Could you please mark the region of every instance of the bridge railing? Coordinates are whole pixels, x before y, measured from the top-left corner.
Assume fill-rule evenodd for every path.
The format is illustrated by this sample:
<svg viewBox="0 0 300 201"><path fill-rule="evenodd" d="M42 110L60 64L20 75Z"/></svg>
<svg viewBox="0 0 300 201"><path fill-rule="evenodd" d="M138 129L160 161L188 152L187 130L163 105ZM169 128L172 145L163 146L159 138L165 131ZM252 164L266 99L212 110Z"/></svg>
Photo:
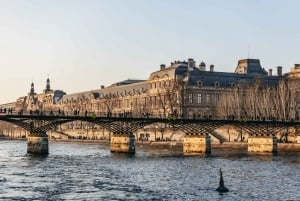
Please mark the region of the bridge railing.
<svg viewBox="0 0 300 201"><path fill-rule="evenodd" d="M138 112L125 112L127 111L115 113L111 112L94 112L80 111L66 112L58 110L59 111L49 110L45 110L41 111L37 110L33 111L27 111L23 110L19 111L13 110L7 110L5 111L0 111L0 116L9 115L25 115L48 116L68 116L91 117L105 117L109 118L113 117L120 118L158 118L171 120L180 119L184 119L207 120L229 120L245 122L248 121L259 121L257 122L266 121L284 121L291 122L293 121L300 122L300 120L296 119L284 120L273 117L267 118L269 119L257 117L254 119L250 117L240 117L236 118L232 115L227 117L217 118L214 116L206 116L202 117L196 116L183 117L179 115L170 114L166 115L162 113L156 113L154 114L146 112L136 113Z"/></svg>

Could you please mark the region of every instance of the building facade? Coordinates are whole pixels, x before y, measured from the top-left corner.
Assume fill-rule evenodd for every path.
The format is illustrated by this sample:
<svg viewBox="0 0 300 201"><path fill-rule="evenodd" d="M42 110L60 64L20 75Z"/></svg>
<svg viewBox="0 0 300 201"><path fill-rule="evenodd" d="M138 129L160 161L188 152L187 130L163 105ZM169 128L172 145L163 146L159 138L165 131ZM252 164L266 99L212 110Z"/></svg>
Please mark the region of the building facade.
<svg viewBox="0 0 300 201"><path fill-rule="evenodd" d="M223 72L215 71L214 65L210 65L208 69L203 61L197 66L195 61L191 58L186 61L174 61L168 66L161 64L158 71L152 72L147 80L127 80L115 83L107 87L101 86L101 88L89 91L84 91L79 93L67 94L61 90L51 90L49 77L46 82L46 87L40 95L35 92L33 82L31 85L29 93L25 96L18 98L16 102L8 105L15 112L24 113L22 112L41 114L41 113L50 114L56 113L68 115L91 115L122 116L178 118L227 118L234 115L237 118L258 116L262 113L252 109L248 112L221 112L220 105L224 104L224 94L241 91L242 96L231 96L242 100L247 103L247 90L249 87L259 83L262 90L265 86L274 87L278 86L281 80L296 80L300 79L300 65L296 63L289 73L283 75L281 66L277 67L277 75L272 75L272 69L266 71L261 65L259 60L255 59L247 59L239 60L236 68L234 72ZM295 118L299 120L300 116L299 99L299 85L294 89L298 98L294 104ZM238 110L250 110L241 106ZM3 109L8 106L4 104L0 107ZM243 101L235 104L244 104Z"/></svg>

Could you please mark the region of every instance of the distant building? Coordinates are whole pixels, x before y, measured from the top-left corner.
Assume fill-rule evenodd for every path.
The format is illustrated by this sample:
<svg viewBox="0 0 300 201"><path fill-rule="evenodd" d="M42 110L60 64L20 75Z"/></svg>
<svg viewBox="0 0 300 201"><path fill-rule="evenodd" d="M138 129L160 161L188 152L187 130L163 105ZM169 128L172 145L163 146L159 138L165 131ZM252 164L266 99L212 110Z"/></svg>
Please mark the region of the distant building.
<svg viewBox="0 0 300 201"><path fill-rule="evenodd" d="M37 94L35 91L34 87L34 83L31 83L30 91L29 92L26 96L18 98L15 104L15 110L19 112L23 112L25 111L33 113L41 113L45 111L51 111L54 107L55 105L66 93L61 90L52 90L50 86L50 80L48 77L46 83L46 87L43 91L43 93Z"/></svg>
<svg viewBox="0 0 300 201"><path fill-rule="evenodd" d="M220 101L225 94L235 89L242 90L242 95L247 99L246 95L248 88L258 82L263 86L269 86L273 87L278 86L281 80L296 79L300 78L300 65L296 63L289 73L283 75L281 66L277 67L277 75L273 75L271 68L267 72L261 65L259 59L247 59L239 60L236 68L234 72L221 72L215 71L215 67L212 63L207 69L206 63L202 62L197 66L195 61L191 57L186 61L174 61L168 66L161 64L158 70L150 74L148 80L126 80L115 83L107 87L102 86L98 89L78 93L68 94L60 90L51 90L49 77L46 82L46 87L41 95L35 92L33 82L27 96L18 98L14 106L9 104L16 111L47 112L45 113L56 112L72 115L96 115L135 116L150 116L171 118L221 118L218 115L218 105L221 105ZM300 119L299 92L299 88L295 88L298 99L293 107L296 112L295 118ZM249 117L250 112L252 117L259 115L257 111L248 111L248 114L239 113L236 117L240 118L244 115Z"/></svg>

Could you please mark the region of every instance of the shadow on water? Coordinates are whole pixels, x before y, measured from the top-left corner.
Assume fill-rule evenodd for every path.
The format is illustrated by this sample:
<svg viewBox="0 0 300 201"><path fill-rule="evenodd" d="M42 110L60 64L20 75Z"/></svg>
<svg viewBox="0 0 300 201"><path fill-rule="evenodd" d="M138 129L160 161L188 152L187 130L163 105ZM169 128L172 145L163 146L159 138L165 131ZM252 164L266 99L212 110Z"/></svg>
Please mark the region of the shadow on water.
<svg viewBox="0 0 300 201"><path fill-rule="evenodd" d="M123 153L115 152L111 152L111 158L116 159L134 159L136 158L136 154Z"/></svg>
<svg viewBox="0 0 300 201"><path fill-rule="evenodd" d="M31 153L27 153L26 152L25 157L32 160L36 160L41 161L46 160L49 156L49 154L37 154Z"/></svg>

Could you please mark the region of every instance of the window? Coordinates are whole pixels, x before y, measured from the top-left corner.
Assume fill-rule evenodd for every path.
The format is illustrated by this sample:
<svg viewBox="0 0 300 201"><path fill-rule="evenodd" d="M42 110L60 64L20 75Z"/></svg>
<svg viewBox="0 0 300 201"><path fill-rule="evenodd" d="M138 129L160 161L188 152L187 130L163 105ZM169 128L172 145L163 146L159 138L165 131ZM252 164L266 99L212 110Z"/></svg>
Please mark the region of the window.
<svg viewBox="0 0 300 201"><path fill-rule="evenodd" d="M202 94L198 93L197 96L197 103L200 104L202 103Z"/></svg>
<svg viewBox="0 0 300 201"><path fill-rule="evenodd" d="M219 102L219 94L215 94L215 103L218 104Z"/></svg>
<svg viewBox="0 0 300 201"><path fill-rule="evenodd" d="M211 96L212 95L208 94L206 96L206 103L210 103L211 101L210 102Z"/></svg>
<svg viewBox="0 0 300 201"><path fill-rule="evenodd" d="M189 97L189 103L193 103L193 94L191 92L188 97Z"/></svg>
<svg viewBox="0 0 300 201"><path fill-rule="evenodd" d="M214 85L216 88L220 86L220 84L217 80L215 83L214 81Z"/></svg>
<svg viewBox="0 0 300 201"><path fill-rule="evenodd" d="M197 86L201 87L202 85L203 87L203 82L201 81L197 81Z"/></svg>

